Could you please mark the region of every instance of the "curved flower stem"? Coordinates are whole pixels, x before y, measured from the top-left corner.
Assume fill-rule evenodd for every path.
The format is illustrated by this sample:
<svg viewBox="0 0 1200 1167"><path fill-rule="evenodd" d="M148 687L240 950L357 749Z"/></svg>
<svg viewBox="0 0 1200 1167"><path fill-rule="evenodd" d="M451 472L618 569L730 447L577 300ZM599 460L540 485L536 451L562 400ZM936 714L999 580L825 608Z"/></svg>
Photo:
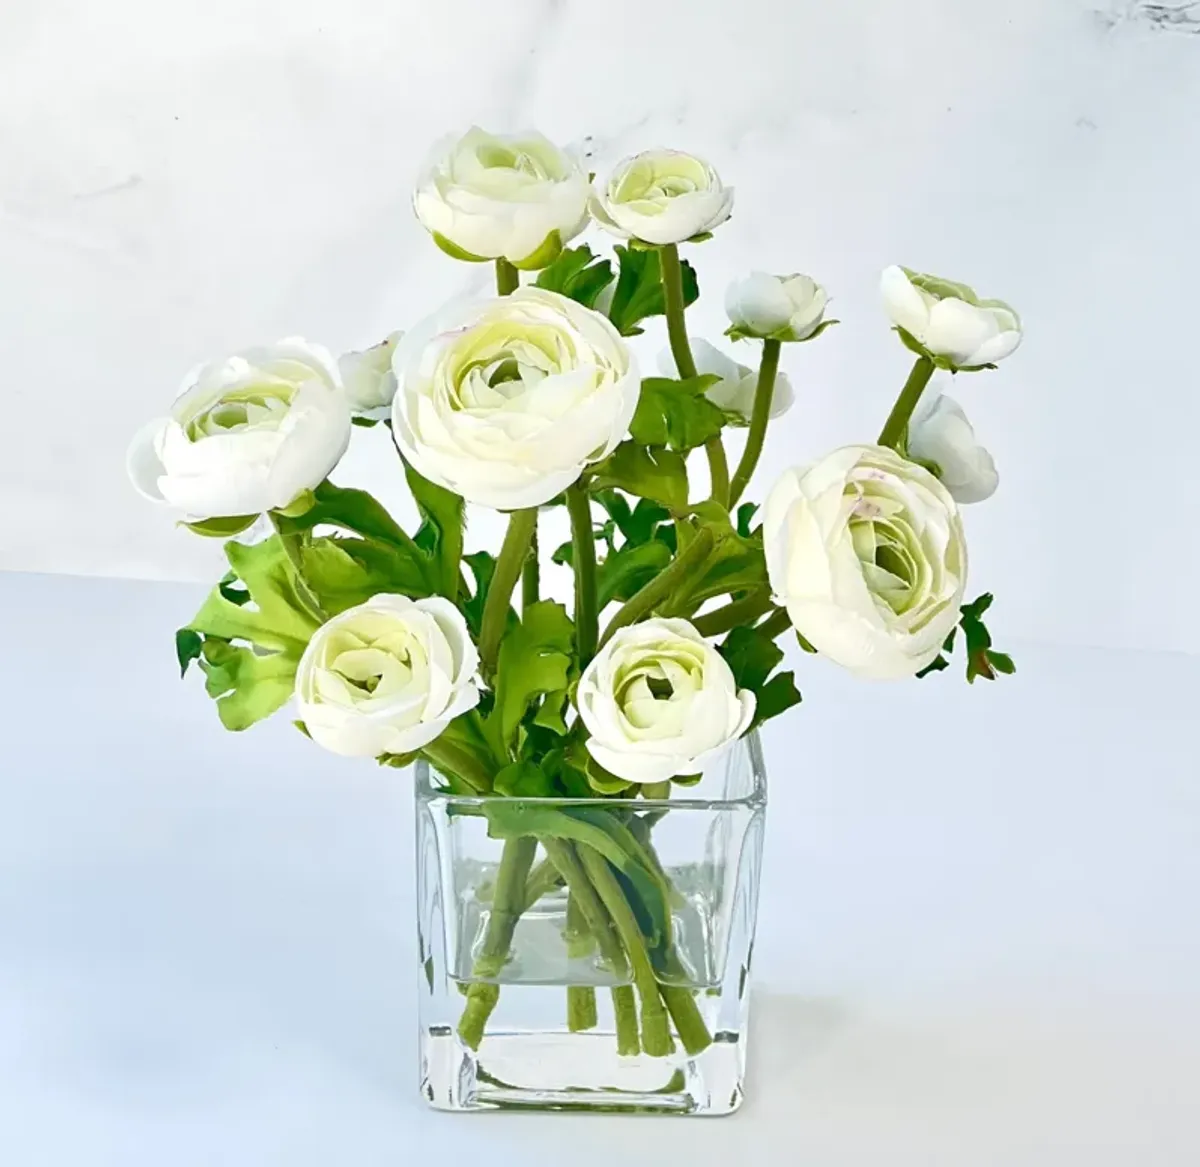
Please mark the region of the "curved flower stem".
<svg viewBox="0 0 1200 1167"><path fill-rule="evenodd" d="M792 628L791 620L786 610L781 608L776 610L767 620L757 626L756 631L760 632L769 638L773 639Z"/></svg>
<svg viewBox="0 0 1200 1167"><path fill-rule="evenodd" d="M467 1003L458 1026L458 1034L468 1046L476 1050L482 1041L487 1023L498 1002L500 991L494 980L501 972L507 960L516 926L524 906L526 881L537 849L537 840L532 837L519 837L505 842L497 872L493 902L483 943L473 968L474 980L467 989Z"/></svg>
<svg viewBox="0 0 1200 1167"><path fill-rule="evenodd" d="M677 244L667 244L658 249L661 279L664 295L669 343L679 376L685 380L697 376L697 370L686 331L685 309L681 266ZM725 506L729 487L729 474L726 454L719 434L705 442L705 450L709 465L711 484L711 498Z"/></svg>
<svg viewBox="0 0 1200 1167"><path fill-rule="evenodd" d="M514 265L501 256L495 260L496 279L497 293L502 296L509 295L520 287L520 275L518 270Z"/></svg>
<svg viewBox="0 0 1200 1167"><path fill-rule="evenodd" d="M281 546L292 568L297 597L309 615L313 617L319 624L323 624L329 619L304 576L302 555L301 551L307 532L283 530L276 514L271 512L269 518L279 538Z"/></svg>
<svg viewBox="0 0 1200 1167"><path fill-rule="evenodd" d="M751 419L746 445L731 483L728 495L728 507L735 506L753 474L761 455L770 413L781 353L781 341L767 338L764 342Z"/></svg>
<svg viewBox="0 0 1200 1167"><path fill-rule="evenodd" d="M671 1052L672 1044L668 1015L639 924L607 860L586 844L578 846L578 854L589 879L612 920L630 961L634 983L641 998L641 1032L643 1049L649 1056L665 1056Z"/></svg>
<svg viewBox="0 0 1200 1167"><path fill-rule="evenodd" d="M602 647L618 629L637 622L668 597L693 568L707 558L713 547L714 539L710 528L704 527L699 530L690 544L676 556L674 561L628 600L617 612L607 626L600 643Z"/></svg>
<svg viewBox="0 0 1200 1167"><path fill-rule="evenodd" d="M733 505L730 499L730 481L727 457L722 440L719 434L707 440L704 447L709 466L711 483L711 498L727 508Z"/></svg>
<svg viewBox="0 0 1200 1167"><path fill-rule="evenodd" d="M692 622L702 635L713 636L721 634L743 625L749 625L769 611L772 606L769 594L766 590L758 590L740 599L695 618Z"/></svg>
<svg viewBox="0 0 1200 1167"><path fill-rule="evenodd" d="M566 500L571 524L573 551L572 561L575 578L575 626L580 668L586 667L595 653L597 645L598 621L595 541L587 491L577 482L566 489Z"/></svg>
<svg viewBox="0 0 1200 1167"><path fill-rule="evenodd" d="M526 610L532 604L538 602L540 590L540 570L538 536L537 527L535 523L522 573L522 611Z"/></svg>
<svg viewBox="0 0 1200 1167"><path fill-rule="evenodd" d="M504 632L513 591L522 571L537 522L537 507L511 512L509 524L485 602L479 644L482 671L487 678L494 674L500 643Z"/></svg>
<svg viewBox="0 0 1200 1167"><path fill-rule="evenodd" d="M916 361L907 381L895 403L878 439L879 445L891 447L899 452L906 433L908 423L919 400L934 371L934 364L927 356L919 356Z"/></svg>
<svg viewBox="0 0 1200 1167"><path fill-rule="evenodd" d="M677 244L667 244L658 249L661 278L664 295L669 343L679 375L683 379L695 378L697 372L686 331L684 298L682 280L682 271Z"/></svg>

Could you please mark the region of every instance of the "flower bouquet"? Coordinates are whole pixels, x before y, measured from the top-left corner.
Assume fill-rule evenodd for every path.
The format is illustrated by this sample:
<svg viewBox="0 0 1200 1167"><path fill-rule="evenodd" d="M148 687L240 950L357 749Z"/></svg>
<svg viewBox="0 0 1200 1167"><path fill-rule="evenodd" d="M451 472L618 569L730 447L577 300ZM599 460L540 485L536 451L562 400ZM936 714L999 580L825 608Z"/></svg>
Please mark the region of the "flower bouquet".
<svg viewBox="0 0 1200 1167"><path fill-rule="evenodd" d="M743 1097L746 1002L766 788L756 728L801 701L780 639L868 678L909 678L945 668L959 636L969 681L1014 671L982 622L990 596L965 603L967 556L959 505L987 498L997 486L994 463L932 374L989 370L1020 343L1017 314L957 283L891 266L881 279L885 309L915 363L876 441L840 449L780 477L761 508L745 500L771 422L794 402L783 358L831 328L825 289L807 275L750 274L727 291L728 339L757 354L756 369L686 331L685 310L699 295L696 273L679 248L705 242L731 214L734 193L703 160L667 149L635 155L597 186L573 158L536 133L500 137L475 129L438 146L414 194L415 213L441 249L459 261L494 265L497 296L451 309L339 360L300 338L237 353L193 372L167 417L143 429L129 451L129 474L144 495L175 508L197 535L225 539L229 570L175 641L182 672L197 664L225 728L240 732L292 702L296 727L325 749L399 768L417 765L422 1090L434 1105L454 1109L507 1106L728 1113ZM329 481L358 424L391 441L422 521L410 534L367 492ZM463 549L467 505L508 513L499 553ZM630 341L661 316L669 342L653 375L643 376ZM592 221L620 240L611 259L573 241ZM573 579L573 602L564 606L543 584L550 568Z"/></svg>

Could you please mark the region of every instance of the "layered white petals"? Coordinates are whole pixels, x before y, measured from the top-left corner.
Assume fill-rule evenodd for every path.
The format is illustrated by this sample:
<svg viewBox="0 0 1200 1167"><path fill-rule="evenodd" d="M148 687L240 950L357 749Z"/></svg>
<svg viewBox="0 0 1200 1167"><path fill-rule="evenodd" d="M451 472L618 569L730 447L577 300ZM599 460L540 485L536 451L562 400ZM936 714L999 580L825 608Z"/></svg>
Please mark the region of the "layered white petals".
<svg viewBox="0 0 1200 1167"><path fill-rule="evenodd" d="M822 325L828 301L827 291L809 276L802 274L778 276L762 272L754 272L731 284L726 295L725 308L734 331L740 335L776 339L784 341L803 341L812 337Z"/></svg>
<svg viewBox="0 0 1200 1167"><path fill-rule="evenodd" d="M936 378L925 390L909 422L907 444L909 455L937 466L937 476L958 504L970 504L988 499L997 489L999 478L992 455L978 441L963 408L956 400L943 394Z"/></svg>
<svg viewBox="0 0 1200 1167"><path fill-rule="evenodd" d="M576 696L580 715L590 735L586 745L594 760L611 773L633 783L651 783L698 773L751 727L756 701L752 692L738 689L729 666L712 645L686 619L653 618L617 631L582 673Z"/></svg>
<svg viewBox="0 0 1200 1167"><path fill-rule="evenodd" d="M338 367L350 407L356 414L381 420L388 416L396 388L396 380L392 367L392 357L395 347L404 333L397 331L392 333L383 341L365 350L347 352L338 358Z"/></svg>
<svg viewBox="0 0 1200 1167"><path fill-rule="evenodd" d="M527 286L512 295L460 308L430 327L409 333L399 344L392 360L399 384L391 412L396 445L424 476L476 503L505 511L547 503L578 478L585 466L608 455L625 436L639 397L640 379L631 351L606 317L559 294Z"/></svg>
<svg viewBox="0 0 1200 1167"><path fill-rule="evenodd" d="M616 167L604 185L593 193L590 212L600 225L614 234L660 245L678 243L713 230L728 218L732 209L734 190L723 185L715 169L702 160L681 151L655 149L627 158Z"/></svg>
<svg viewBox="0 0 1200 1167"><path fill-rule="evenodd" d="M763 513L763 532L769 579L777 601L785 606L795 628L817 650L858 675L871 678L909 677L930 663L957 622L967 575L967 551L957 507L948 490L930 472L883 446L854 446L837 450L811 467L786 471L769 494Z"/></svg>
<svg viewBox="0 0 1200 1167"><path fill-rule="evenodd" d="M135 487L146 497L178 507L195 520L256 514L285 507L324 480L346 450L350 436L350 413L338 368L326 350L293 337L272 346L252 349L204 366L190 376L169 417L149 424L136 435L127 457L127 469Z"/></svg>
<svg viewBox="0 0 1200 1167"><path fill-rule="evenodd" d="M541 251L551 235L557 233L561 244L576 236L586 224L590 190L588 179L574 160L539 133L528 131L510 135L494 135L474 126L465 135L443 139L434 149L420 179L414 197L414 209L422 225L468 255L482 259L505 258L520 265Z"/></svg>
<svg viewBox="0 0 1200 1167"><path fill-rule="evenodd" d="M333 752L355 758L414 752L435 739L454 718L476 706L480 696L477 683L478 655L461 613L442 596L415 600L403 596L384 594L338 615L319 628L302 657L295 682L298 717L314 740Z"/></svg>
<svg viewBox="0 0 1200 1167"><path fill-rule="evenodd" d="M689 342L698 374L718 375L721 380L708 388L704 395L726 413L740 415L748 425L752 412L758 377L757 371L739 363L703 339L692 337ZM794 392L786 374L780 371L776 377L771 403L770 418L776 418L785 414L794 402ZM659 370L664 376L677 379L680 375L672 351L667 347L661 351L657 361Z"/></svg>
<svg viewBox="0 0 1200 1167"><path fill-rule="evenodd" d="M1016 313L1000 300L980 300L969 286L914 272L894 265L883 270L880 287L885 309L893 324L907 333L932 356L940 358L953 369L969 369L999 362L1016 350L1022 339L1021 325Z"/></svg>

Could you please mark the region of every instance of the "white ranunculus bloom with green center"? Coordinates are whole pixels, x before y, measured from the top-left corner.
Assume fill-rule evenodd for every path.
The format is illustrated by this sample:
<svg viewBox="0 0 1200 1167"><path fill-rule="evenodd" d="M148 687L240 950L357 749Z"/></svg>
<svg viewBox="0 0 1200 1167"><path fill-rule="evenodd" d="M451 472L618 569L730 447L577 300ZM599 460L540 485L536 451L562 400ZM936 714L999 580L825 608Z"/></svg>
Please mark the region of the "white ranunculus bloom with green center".
<svg viewBox="0 0 1200 1167"><path fill-rule="evenodd" d="M151 423L136 436L128 454L128 471L136 488L150 499L171 503L196 520L254 515L286 507L305 491L316 487L339 461L350 439L350 412L336 364L326 350L294 337L271 346L249 350L204 366L189 377L169 416Z"/></svg>
<svg viewBox="0 0 1200 1167"><path fill-rule="evenodd" d="M739 690L728 664L692 624L683 619L655 618L618 630L585 669L578 684L577 701L580 715L590 735L585 745L593 758L609 772L632 783L651 783L699 773L722 750L748 730L755 712L755 696L747 690Z"/></svg>
<svg viewBox="0 0 1200 1167"><path fill-rule="evenodd" d="M938 365L953 370L976 369L996 363L1015 351L1022 339L1022 327L1016 312L1002 300L980 298L968 285L892 265L885 269L881 278L881 292L886 310L894 326L907 336L909 345L927 353Z"/></svg>
<svg viewBox="0 0 1200 1167"><path fill-rule="evenodd" d="M507 511L544 504L574 482L587 464L607 456L624 437L637 404L641 381L631 351L606 317L556 293L528 286L511 295L461 309L432 329L412 331L398 346L393 360L399 386L393 402L393 430L398 447L424 476L476 503Z"/></svg>
<svg viewBox="0 0 1200 1167"><path fill-rule="evenodd" d="M530 131L509 135L493 135L475 126L463 136L444 139L435 148L414 193L414 208L420 221L443 249L461 259L478 260L504 258L522 268L546 267L587 222L589 181L574 159L538 133Z"/></svg>
<svg viewBox="0 0 1200 1167"><path fill-rule="evenodd" d="M763 531L770 584L798 632L818 651L864 678L909 677L931 663L958 620L967 575L967 552L957 506L945 487L928 471L884 446L854 446L837 450L810 468L787 470L771 491L764 508Z"/></svg>
<svg viewBox="0 0 1200 1167"><path fill-rule="evenodd" d="M710 232L730 217L735 191L723 185L715 169L702 160L684 152L659 149L638 154L621 162L604 185L593 194L591 210L598 223L614 234L660 245L676 243Z"/></svg>
<svg viewBox="0 0 1200 1167"><path fill-rule="evenodd" d="M462 616L452 602L440 597L412 600L400 595L382 595L340 614L318 629L301 659L295 684L298 717L314 740L334 752L348 756L372 757L413 752L434 740L454 718L474 707L480 698L476 679L478 656Z"/></svg>

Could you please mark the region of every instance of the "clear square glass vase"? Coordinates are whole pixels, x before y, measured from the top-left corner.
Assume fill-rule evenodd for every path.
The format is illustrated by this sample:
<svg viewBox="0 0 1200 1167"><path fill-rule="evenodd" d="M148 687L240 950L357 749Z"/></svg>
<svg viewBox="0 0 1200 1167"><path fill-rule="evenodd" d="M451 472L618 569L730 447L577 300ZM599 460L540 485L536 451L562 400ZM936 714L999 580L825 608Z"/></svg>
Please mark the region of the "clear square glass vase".
<svg viewBox="0 0 1200 1167"><path fill-rule="evenodd" d="M507 1108L704 1115L731 1114L742 1102L746 1061L748 995L766 801L766 783L758 734L753 733L736 743L688 789L676 787L670 800L618 798L523 800L450 795L436 772L420 762L416 774L419 956L421 963L419 1018L421 1091L432 1107L451 1111Z"/></svg>

